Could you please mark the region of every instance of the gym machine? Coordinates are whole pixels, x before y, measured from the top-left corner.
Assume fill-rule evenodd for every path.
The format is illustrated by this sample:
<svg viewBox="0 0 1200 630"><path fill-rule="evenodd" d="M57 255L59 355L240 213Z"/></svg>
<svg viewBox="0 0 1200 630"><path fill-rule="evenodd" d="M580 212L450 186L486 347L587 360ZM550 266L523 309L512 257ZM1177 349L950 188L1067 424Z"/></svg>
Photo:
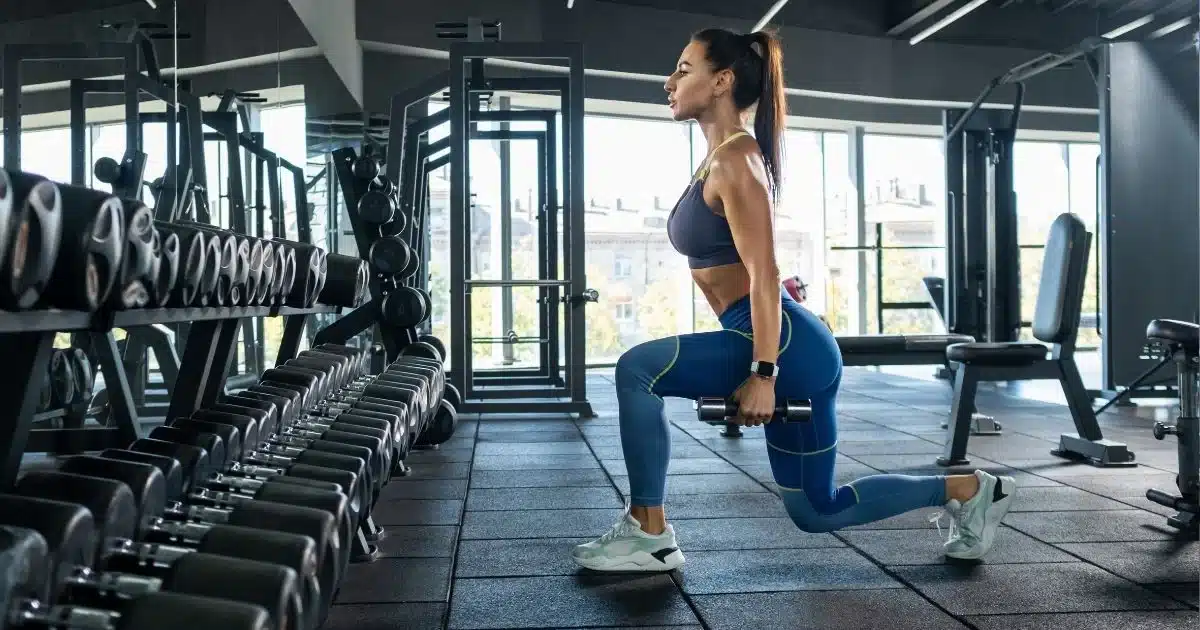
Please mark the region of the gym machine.
<svg viewBox="0 0 1200 630"><path fill-rule="evenodd" d="M1145 334L1147 339L1157 347L1164 360L1175 363L1179 396L1179 414L1174 424L1155 422L1153 436L1160 441L1172 435L1177 439L1177 452L1178 472L1176 476L1178 495L1151 488L1146 494L1148 500L1178 511L1167 518L1167 523L1195 539L1200 533L1200 416L1197 409L1196 395L1197 379L1200 374L1200 324L1163 319L1149 322Z"/></svg>

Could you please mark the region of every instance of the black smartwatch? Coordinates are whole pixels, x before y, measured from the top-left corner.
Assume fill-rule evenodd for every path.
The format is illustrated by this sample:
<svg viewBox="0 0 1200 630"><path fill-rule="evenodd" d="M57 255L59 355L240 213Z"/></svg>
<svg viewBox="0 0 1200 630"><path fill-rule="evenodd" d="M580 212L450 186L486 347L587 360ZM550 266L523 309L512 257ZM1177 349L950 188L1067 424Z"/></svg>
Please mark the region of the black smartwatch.
<svg viewBox="0 0 1200 630"><path fill-rule="evenodd" d="M768 379L773 378L778 374L778 366L773 363L765 361L753 361L750 367L751 373L760 377Z"/></svg>

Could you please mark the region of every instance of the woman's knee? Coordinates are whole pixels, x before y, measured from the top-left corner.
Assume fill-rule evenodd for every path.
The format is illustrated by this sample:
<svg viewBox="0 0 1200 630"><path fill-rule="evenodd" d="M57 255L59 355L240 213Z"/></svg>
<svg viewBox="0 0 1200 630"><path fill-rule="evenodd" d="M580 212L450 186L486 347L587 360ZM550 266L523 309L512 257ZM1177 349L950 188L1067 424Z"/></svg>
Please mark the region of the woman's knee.
<svg viewBox="0 0 1200 630"><path fill-rule="evenodd" d="M676 338L664 338L641 343L626 351L619 357L615 367L615 383L618 390L633 388L649 388L653 380L668 369L674 357L677 342Z"/></svg>
<svg viewBox="0 0 1200 630"><path fill-rule="evenodd" d="M795 525L801 530L808 533L824 533L833 531L839 528L827 514L823 514L814 507L805 493L801 492L790 492L784 491L782 495L783 502L788 515Z"/></svg>

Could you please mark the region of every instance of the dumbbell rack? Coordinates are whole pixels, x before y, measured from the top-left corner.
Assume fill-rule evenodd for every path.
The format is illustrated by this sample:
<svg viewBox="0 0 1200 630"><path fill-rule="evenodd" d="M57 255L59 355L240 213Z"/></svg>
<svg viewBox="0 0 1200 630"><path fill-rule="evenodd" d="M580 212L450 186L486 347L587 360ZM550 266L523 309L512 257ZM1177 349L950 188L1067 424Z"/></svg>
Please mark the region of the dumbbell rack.
<svg viewBox="0 0 1200 630"><path fill-rule="evenodd" d="M280 363L296 356L308 315L322 313L338 313L341 308L321 305L313 308L271 307L207 307L88 312L45 310L0 313L0 344L6 355L10 378L0 379L0 399L8 402L0 411L0 485L7 488L15 480L25 452L50 452L67 445L76 450L97 450L125 445L140 437L141 429L129 384L112 329L190 321L191 328L181 362L168 417L190 414L222 393L242 320L258 317L285 317L284 334L278 354ZM107 426L73 429L34 429L35 414L44 372L55 337L58 332L85 333L108 389L110 410Z"/></svg>

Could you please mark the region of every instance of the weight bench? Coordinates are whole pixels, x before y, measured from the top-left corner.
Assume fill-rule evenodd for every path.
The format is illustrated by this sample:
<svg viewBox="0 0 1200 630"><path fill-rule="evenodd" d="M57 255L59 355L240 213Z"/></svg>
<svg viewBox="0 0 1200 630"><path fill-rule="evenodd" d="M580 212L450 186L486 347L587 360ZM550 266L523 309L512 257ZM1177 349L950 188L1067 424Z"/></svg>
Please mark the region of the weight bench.
<svg viewBox="0 0 1200 630"><path fill-rule="evenodd" d="M973 342L974 337L958 334L917 334L915 335L880 335L838 336L837 340L845 366L943 365L947 364L946 352L948 347L955 344Z"/></svg>
<svg viewBox="0 0 1200 630"><path fill-rule="evenodd" d="M1062 214L1052 224L1048 236L1032 328L1036 342L964 343L949 346L945 355L955 366L954 397L943 455L936 460L940 466L967 465L966 451L974 414L977 389L980 382L1036 380L1058 380L1062 386L1077 432L1060 436L1059 447L1051 452L1057 456L1082 460L1097 466L1134 466L1134 455L1124 444L1104 439L1092 407L1091 398L1084 387L1074 358L1091 240L1092 236L1079 218L1071 214Z"/></svg>

